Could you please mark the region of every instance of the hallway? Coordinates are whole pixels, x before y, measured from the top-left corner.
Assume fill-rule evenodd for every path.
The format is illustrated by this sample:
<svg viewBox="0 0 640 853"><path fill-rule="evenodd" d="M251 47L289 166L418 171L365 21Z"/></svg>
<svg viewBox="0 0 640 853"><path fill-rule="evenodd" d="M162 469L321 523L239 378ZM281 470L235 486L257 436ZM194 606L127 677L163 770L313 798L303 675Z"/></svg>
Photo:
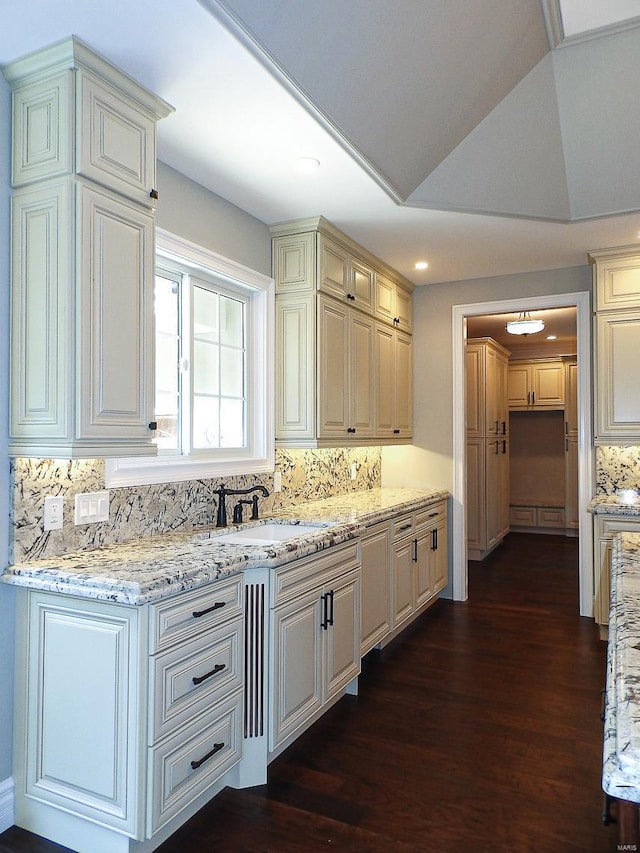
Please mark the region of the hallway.
<svg viewBox="0 0 640 853"><path fill-rule="evenodd" d="M602 730L599 714L605 670L606 644L599 642L594 622L578 616L577 539L511 533L500 548L482 563L470 563L470 598L466 604L443 601L382 653L374 652L365 659L359 697L346 697L271 766L269 784L255 789L225 791L159 849L160 853L291 851L413 851L423 853L605 853L616 849L616 829L602 827L600 782ZM12 829L0 837L0 853L52 853L62 849Z"/></svg>

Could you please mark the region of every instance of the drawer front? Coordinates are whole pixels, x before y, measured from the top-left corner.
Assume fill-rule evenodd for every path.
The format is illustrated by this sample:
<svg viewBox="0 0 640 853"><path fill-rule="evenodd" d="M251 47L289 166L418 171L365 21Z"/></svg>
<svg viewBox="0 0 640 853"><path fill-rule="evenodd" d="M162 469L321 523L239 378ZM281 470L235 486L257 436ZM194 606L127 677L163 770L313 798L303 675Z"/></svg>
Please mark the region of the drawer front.
<svg viewBox="0 0 640 853"><path fill-rule="evenodd" d="M420 532L433 526L444 517L446 519L446 503L442 501L435 504L415 512L415 525L416 533Z"/></svg>
<svg viewBox="0 0 640 853"><path fill-rule="evenodd" d="M149 646L152 654L180 641L189 640L196 635L209 630L216 625L240 615L243 609L242 582L242 575L238 574L230 578L214 582L196 590L176 596L161 603L151 605Z"/></svg>
<svg viewBox="0 0 640 853"><path fill-rule="evenodd" d="M536 507L528 507L510 506L510 524L514 526L523 526L532 527L536 526Z"/></svg>
<svg viewBox="0 0 640 853"><path fill-rule="evenodd" d="M270 608L289 600L329 581L334 577L350 570L359 565L358 548L358 543L354 542L344 545L332 547L326 554L316 554L275 569L273 573L273 581L271 585L271 595Z"/></svg>
<svg viewBox="0 0 640 853"><path fill-rule="evenodd" d="M155 748L149 750L149 762L148 777L151 788L150 805L147 821L147 834L152 835L213 784L242 757L242 691L235 695L211 709L209 713L199 716L190 725L181 728Z"/></svg>
<svg viewBox="0 0 640 853"><path fill-rule="evenodd" d="M594 528L597 539L610 539L618 533L626 531L640 533L640 517L626 516L618 516L596 515Z"/></svg>
<svg viewBox="0 0 640 853"><path fill-rule="evenodd" d="M242 653L243 619L238 618L188 643L182 643L159 655L152 661L150 673L150 700L149 745L175 728L187 724L193 717L242 686Z"/></svg>
<svg viewBox="0 0 640 853"><path fill-rule="evenodd" d="M399 539L410 535L414 532L415 524L414 514L412 513L400 517L393 520L392 524L393 526L393 539Z"/></svg>
<svg viewBox="0 0 640 853"><path fill-rule="evenodd" d="M537 507L537 522L539 527L562 528L565 526L565 518L564 509L560 508L544 507Z"/></svg>

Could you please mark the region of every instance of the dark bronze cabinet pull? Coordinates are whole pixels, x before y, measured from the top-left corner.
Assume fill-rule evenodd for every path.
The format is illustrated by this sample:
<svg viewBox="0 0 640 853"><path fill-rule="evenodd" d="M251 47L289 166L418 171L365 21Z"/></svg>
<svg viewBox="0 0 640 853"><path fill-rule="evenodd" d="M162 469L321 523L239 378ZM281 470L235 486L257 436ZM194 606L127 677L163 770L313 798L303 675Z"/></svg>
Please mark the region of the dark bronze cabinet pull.
<svg viewBox="0 0 640 853"><path fill-rule="evenodd" d="M327 602L328 594L321 594L322 610L322 617L320 625L321 629L327 630L328 626L328 613Z"/></svg>
<svg viewBox="0 0 640 853"><path fill-rule="evenodd" d="M224 748L225 744L223 743L214 743L213 749L205 755L200 759L195 761L191 761L190 763L193 770L196 770L210 758L222 749Z"/></svg>
<svg viewBox="0 0 640 853"><path fill-rule="evenodd" d="M192 678L193 685L198 685L200 684L209 678L217 674L226 668L226 664L216 664L214 669L205 674L201 676L196 676Z"/></svg>
<svg viewBox="0 0 640 853"><path fill-rule="evenodd" d="M225 606L226 602L216 602L214 605L204 610L198 611L193 611L192 615L195 618L199 618L211 612L221 608Z"/></svg>
<svg viewBox="0 0 640 853"><path fill-rule="evenodd" d="M400 429L394 429L393 432L394 435L396 435L400 434Z"/></svg>
<svg viewBox="0 0 640 853"><path fill-rule="evenodd" d="M438 530L439 529L435 528L432 532L432 539L431 550L434 551L438 550Z"/></svg>
<svg viewBox="0 0 640 853"><path fill-rule="evenodd" d="M414 549L413 558L413 562L417 563L418 561L418 541L416 537L413 541L413 551Z"/></svg>
<svg viewBox="0 0 640 853"><path fill-rule="evenodd" d="M502 443L502 454L506 454L506 440L503 440Z"/></svg>
<svg viewBox="0 0 640 853"><path fill-rule="evenodd" d="M150 198L154 200L158 200L159 198L159 194L157 190L156 189L152 189L149 194Z"/></svg>

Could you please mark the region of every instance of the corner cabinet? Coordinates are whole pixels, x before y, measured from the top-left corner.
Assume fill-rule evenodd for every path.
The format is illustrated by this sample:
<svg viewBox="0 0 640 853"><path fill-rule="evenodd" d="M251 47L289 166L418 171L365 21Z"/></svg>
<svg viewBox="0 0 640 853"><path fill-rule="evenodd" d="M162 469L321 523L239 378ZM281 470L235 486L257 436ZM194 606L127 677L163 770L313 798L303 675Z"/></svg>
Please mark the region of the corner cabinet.
<svg viewBox="0 0 640 853"><path fill-rule="evenodd" d="M321 218L292 222L272 227L273 273L276 284L276 443L282 446L315 447L325 446L406 443L412 439L412 387L411 284Z"/></svg>
<svg viewBox="0 0 640 853"><path fill-rule="evenodd" d="M97 55L75 37L2 68L13 92L11 319L10 454L69 458L155 454L150 425L153 409L153 310L155 171L155 128L157 120L172 111L170 107Z"/></svg>
<svg viewBox="0 0 640 853"><path fill-rule="evenodd" d="M590 253L594 276L595 325L595 421L594 428L596 444L637 444L640 440L640 387L637 376L637 355L640 350L640 253L636 246Z"/></svg>

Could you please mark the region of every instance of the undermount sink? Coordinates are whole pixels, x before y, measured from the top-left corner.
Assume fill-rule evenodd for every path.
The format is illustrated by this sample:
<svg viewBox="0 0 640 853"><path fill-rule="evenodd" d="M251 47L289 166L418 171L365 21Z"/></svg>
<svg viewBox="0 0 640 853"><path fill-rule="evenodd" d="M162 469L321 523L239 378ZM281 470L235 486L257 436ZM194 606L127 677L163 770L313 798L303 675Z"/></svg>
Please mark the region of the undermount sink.
<svg viewBox="0 0 640 853"><path fill-rule="evenodd" d="M281 523L266 523L220 535L212 536L211 541L217 544L254 545L271 545L290 539L318 533L326 529L327 525L309 525Z"/></svg>

